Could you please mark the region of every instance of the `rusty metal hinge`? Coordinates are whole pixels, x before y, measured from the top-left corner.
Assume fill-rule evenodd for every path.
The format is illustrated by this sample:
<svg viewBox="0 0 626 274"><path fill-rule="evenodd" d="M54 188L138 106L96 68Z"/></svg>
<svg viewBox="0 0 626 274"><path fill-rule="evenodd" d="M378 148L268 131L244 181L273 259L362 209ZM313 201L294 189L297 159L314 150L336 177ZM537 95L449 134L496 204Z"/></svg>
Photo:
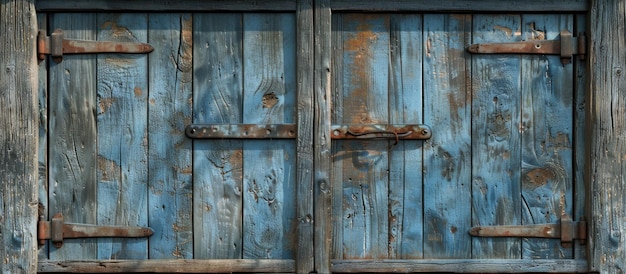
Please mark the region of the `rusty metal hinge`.
<svg viewBox="0 0 626 274"><path fill-rule="evenodd" d="M64 54L106 53L148 53L153 51L153 47L146 43L124 42L100 41L76 40L64 39L63 30L57 29L48 37L43 29L39 31L37 41L37 51L39 60L41 61L45 59L45 55L51 55L53 60L57 63L60 63Z"/></svg>
<svg viewBox="0 0 626 274"><path fill-rule="evenodd" d="M562 30L560 33L560 40L538 40L514 42L502 43L485 43L469 45L467 49L470 53L481 54L547 54L560 55L562 64L567 64L571 62L571 58L575 55L578 55L581 60L584 59L584 55L586 54L586 38L583 32L576 37L572 37L572 33L567 30Z"/></svg>
<svg viewBox="0 0 626 274"><path fill-rule="evenodd" d="M152 235L153 231L149 228L143 227L121 226L103 226L84 224L80 224L64 223L63 216L60 212L53 216L52 221L45 221L40 219L38 222L38 240L40 245L45 244L45 240L51 240L55 247L60 248L63 244L63 239L74 238L94 238L98 237L117 238L131 238L148 237Z"/></svg>
<svg viewBox="0 0 626 274"><path fill-rule="evenodd" d="M566 214L563 214L559 223L538 224L526 225L513 225L491 226L477 226L470 229L469 234L476 237L511 237L534 238L548 238L561 239L561 243L564 247L570 245L575 239L580 241L581 244L586 244L587 234L587 224L585 220L577 221L572 221L571 217Z"/></svg>

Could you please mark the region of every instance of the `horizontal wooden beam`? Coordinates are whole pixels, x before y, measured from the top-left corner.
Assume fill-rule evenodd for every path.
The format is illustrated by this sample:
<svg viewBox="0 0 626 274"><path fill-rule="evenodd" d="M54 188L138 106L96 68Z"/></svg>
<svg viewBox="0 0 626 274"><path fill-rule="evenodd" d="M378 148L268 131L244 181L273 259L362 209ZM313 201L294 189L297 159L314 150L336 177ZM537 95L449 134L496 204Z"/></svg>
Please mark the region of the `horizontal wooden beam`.
<svg viewBox="0 0 626 274"><path fill-rule="evenodd" d="M260 0L256 1L242 0L232 0L228 1L220 0L201 0L169 1L137 0L132 1L124 0L94 0L90 1L74 0L37 0L35 7L38 12L73 12L96 11L137 11L148 12L153 11L157 12L162 11L188 11L186 12L216 11L296 11L296 0Z"/></svg>
<svg viewBox="0 0 626 274"><path fill-rule="evenodd" d="M588 0L554 0L550 1L540 0L453 0L442 1L422 0L394 0L390 1L370 0L336 0L331 2L331 10L336 11L365 11L388 12L394 11L409 12L510 12L584 12L588 10Z"/></svg>
<svg viewBox="0 0 626 274"><path fill-rule="evenodd" d="M334 273L359 273L363 272L378 273L387 273L394 272L399 273L422 272L450 272L457 273L461 272L470 273L531 273L535 272L544 273L579 273L588 271L588 263L584 260L517 260L513 259L509 260L505 259L455 259L451 260L447 259L440 260L436 259L431 259L427 260L331 260L331 271Z"/></svg>
<svg viewBox="0 0 626 274"><path fill-rule="evenodd" d="M228 273L232 272L255 273L264 272L287 273L295 272L295 260L270 260L240 259L178 260L104 260L82 261L40 261L38 265L38 273L131 273L135 272L162 273L173 273L183 271L186 273Z"/></svg>
<svg viewBox="0 0 626 274"><path fill-rule="evenodd" d="M550 1L540 0L453 0L443 1L421 0L395 0L391 1L369 0L336 0L331 2L331 10L338 11L403 12L460 12L586 12L588 8L588 0L554 0ZM261 0L257 1L237 0L226 1L222 0L201 0L167 1L137 0L133 1L121 0L95 0L91 1L71 0L38 0L35 5L38 12L79 11L213 11L296 11L296 0Z"/></svg>

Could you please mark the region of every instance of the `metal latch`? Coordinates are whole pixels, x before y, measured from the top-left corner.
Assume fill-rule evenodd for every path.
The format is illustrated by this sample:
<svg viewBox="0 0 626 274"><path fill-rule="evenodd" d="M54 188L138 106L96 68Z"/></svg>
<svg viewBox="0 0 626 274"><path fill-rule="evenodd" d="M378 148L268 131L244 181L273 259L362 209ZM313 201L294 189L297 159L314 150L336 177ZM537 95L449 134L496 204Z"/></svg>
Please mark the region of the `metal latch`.
<svg viewBox="0 0 626 274"><path fill-rule="evenodd" d="M144 227L120 226L103 226L83 224L64 223L63 216L60 212L53 216L52 221L45 221L40 219L38 223L38 237L39 245L44 245L46 240L51 240L55 247L59 248L62 247L64 239L73 238L94 238L98 237L119 238L129 238L149 237L154 233L150 228Z"/></svg>
<svg viewBox="0 0 626 274"><path fill-rule="evenodd" d="M399 140L409 140L407 139L422 140L429 139L433 133L428 125L419 124L369 124L365 125L331 125L331 139L395 139L397 145Z"/></svg>
<svg viewBox="0 0 626 274"><path fill-rule="evenodd" d="M587 225L586 221L572 221L571 217L566 214L563 214L559 223L538 224L528 225L513 225L491 226L477 226L470 229L469 234L476 237L511 237L534 238L548 238L561 239L561 243L564 247L570 245L575 239L580 241L581 244L586 244L587 234Z"/></svg>
<svg viewBox="0 0 626 274"><path fill-rule="evenodd" d="M586 36L582 33L576 37L572 37L572 33L567 30L562 30L560 33L560 40L540 40L500 43L485 43L469 45L467 49L470 53L481 54L545 54L560 55L562 64L567 64L571 62L571 58L577 54L582 61L586 52Z"/></svg>
<svg viewBox="0 0 626 274"><path fill-rule="evenodd" d="M37 39L37 45L38 57L40 61L44 60L46 55L51 55L54 62L61 63L63 54L105 53L148 53L153 51L153 47L147 43L124 42L100 41L76 40L64 39L63 30L57 29L48 37L43 29L39 31Z"/></svg>

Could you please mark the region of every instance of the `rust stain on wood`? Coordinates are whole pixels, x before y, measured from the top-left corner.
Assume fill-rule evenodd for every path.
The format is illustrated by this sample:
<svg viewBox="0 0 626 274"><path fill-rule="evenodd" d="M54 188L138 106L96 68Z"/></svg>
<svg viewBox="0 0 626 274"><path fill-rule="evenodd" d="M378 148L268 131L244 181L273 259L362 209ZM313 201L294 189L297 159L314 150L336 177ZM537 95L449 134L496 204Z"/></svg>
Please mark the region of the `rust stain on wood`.
<svg viewBox="0 0 626 274"><path fill-rule="evenodd" d="M275 106L278 102L279 100L275 93L274 92L270 92L265 94L262 96L262 104L263 108L271 108Z"/></svg>
<svg viewBox="0 0 626 274"><path fill-rule="evenodd" d="M98 102L99 110L98 114L102 114L108 111L111 106L115 103L117 99L112 97L107 97L109 98L100 98Z"/></svg>
<svg viewBox="0 0 626 274"><path fill-rule="evenodd" d="M547 184L550 180L554 179L556 176L553 171L547 168L535 168L527 173L526 176L526 181L537 187Z"/></svg>
<svg viewBox="0 0 626 274"><path fill-rule="evenodd" d="M102 182L112 182L110 181L116 182L121 181L121 169L120 165L113 161L105 158L101 156L97 156L97 168L99 175L99 181Z"/></svg>
<svg viewBox="0 0 626 274"><path fill-rule="evenodd" d="M134 95L137 97L141 97L143 93L141 88L139 87L135 87L134 90Z"/></svg>

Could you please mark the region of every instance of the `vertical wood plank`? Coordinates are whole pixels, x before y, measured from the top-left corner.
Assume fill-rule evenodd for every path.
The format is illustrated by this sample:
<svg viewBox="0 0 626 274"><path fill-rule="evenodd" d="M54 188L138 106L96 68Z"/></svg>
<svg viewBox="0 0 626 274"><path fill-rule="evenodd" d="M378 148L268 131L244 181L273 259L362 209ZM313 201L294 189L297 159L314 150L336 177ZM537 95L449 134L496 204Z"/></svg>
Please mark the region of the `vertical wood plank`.
<svg viewBox="0 0 626 274"><path fill-rule="evenodd" d="M522 117L521 121L522 143L522 224L556 223L560 220L562 214L573 215L573 169L572 164L573 92L572 64L563 65L559 56L537 56L523 55L522 60ZM522 36L527 40L557 40L562 29L572 30L574 18L570 15L522 15ZM559 239L547 239L525 238L522 245L523 251L522 257L526 259L559 259L572 258L572 249L562 247Z"/></svg>
<svg viewBox="0 0 626 274"><path fill-rule="evenodd" d="M332 222L332 236L331 259L343 259L343 245L344 241L343 234L343 220L344 216L343 207L343 166L345 155L342 151L345 150L345 141L340 140L334 141L331 140L331 153L332 157L331 168L331 199L332 210L331 214ZM330 62L332 66L329 85L331 89L331 96L329 108L332 124L343 124L343 104L344 68L343 59L344 52L343 25L343 14L331 14L330 6L328 11L331 18L331 47ZM341 215L341 219L336 217ZM330 5L330 2L326 4Z"/></svg>
<svg viewBox="0 0 626 274"><path fill-rule="evenodd" d="M57 64L51 61L49 69L50 80L49 117L49 210L50 214L62 213L66 222L97 224L96 146L97 140L95 111L96 107L96 59L92 56L77 55L75 56L64 56L63 62ZM50 19L50 29L62 28L67 39L96 40L96 14L54 14ZM50 260L91 259L96 258L96 239L72 239L64 242L63 249L50 248Z"/></svg>
<svg viewBox="0 0 626 274"><path fill-rule="evenodd" d="M315 51L314 55L315 61L314 88L314 143L315 216L314 221L315 226L314 239L315 271L319 273L330 273L330 265L332 238L332 212L333 207L332 200L332 194L335 187L331 182L331 140L329 135L331 127L331 76L332 72L331 51L331 22L332 18L329 0L314 1L315 7L314 17L315 33Z"/></svg>
<svg viewBox="0 0 626 274"><path fill-rule="evenodd" d="M388 159L388 151L390 143L386 141L344 141L339 148L342 155L335 155L335 162L341 161L343 176L338 178L343 186L343 208L340 217L343 223L343 258L388 258ZM389 17L384 15L371 15L356 14L342 16L343 56L336 62L343 62L343 83L341 95L344 98L342 108L334 110L343 112L342 124L372 124L389 122L388 99L389 55Z"/></svg>
<svg viewBox="0 0 626 274"><path fill-rule="evenodd" d="M48 196L48 146L47 142L48 138L48 59L45 60L39 61L38 68L38 102L39 106L38 111L39 120L38 157L38 193L39 207L38 211L39 217L49 221L48 207L49 209ZM38 30L46 31L48 26L47 22L48 20L47 14L43 13L38 13L37 20ZM49 243L47 240L44 246L39 246L38 255L38 261L49 259Z"/></svg>
<svg viewBox="0 0 626 274"><path fill-rule="evenodd" d="M396 259L418 259L423 257L422 240L423 235L422 194L422 141L405 140L392 147L390 155L389 174L389 258ZM390 19L390 41L389 122L398 124L423 123L422 80L422 65L423 61L422 50L422 15L392 15Z"/></svg>
<svg viewBox="0 0 626 274"><path fill-rule="evenodd" d="M291 140L244 140L244 217L243 254L244 258L293 258L295 238L295 178L296 144ZM244 81L243 122L256 124L279 123L293 123L297 120L295 116L296 86L296 26L294 14L269 14L244 14L243 22L244 30Z"/></svg>
<svg viewBox="0 0 626 274"><path fill-rule="evenodd" d="M574 88L574 134L573 138L574 154L574 213L573 218L577 220L584 218L588 220L590 216L586 216L587 202L588 193L586 188L585 173L586 160L585 150L588 145L587 138L585 130L587 105L586 98L586 89L588 81L587 76L587 60L582 60L578 58L574 58L574 75L575 79ZM574 33L578 35L587 31L587 21L584 15L575 15ZM577 242L574 248L574 259L587 259L587 246Z"/></svg>
<svg viewBox="0 0 626 274"><path fill-rule="evenodd" d="M424 144L424 258L469 258L471 250L471 240L467 232L471 223L471 197L462 193L470 193L471 182L472 138L471 126L472 118L471 108L472 98L469 80L470 65L466 56L465 46L469 43L469 34L471 30L471 17L464 15L424 15L424 101L426 102L424 110L425 123L433 126L433 137ZM483 173L488 181L492 174ZM509 198L510 193L502 193L503 197ZM497 159L487 159L493 162Z"/></svg>
<svg viewBox="0 0 626 274"><path fill-rule="evenodd" d="M313 146L314 132L314 113L313 109L314 101L314 62L314 35L313 0L300 0L297 4L296 18L297 22L297 55L296 59L297 97L297 153L296 197L297 207L296 218L298 223L296 248L296 272L301 273L309 273L314 271L314 245L312 244L314 232L314 192L313 188L314 184Z"/></svg>
<svg viewBox="0 0 626 274"><path fill-rule="evenodd" d="M148 160L147 153L149 140L147 127L148 117L147 103L148 85L147 56L143 54L130 55L112 54L103 54L97 56L98 80L98 117L97 121L98 139L97 175L98 181L98 223L102 225L115 225L148 226L148 185ZM116 14L97 14L98 40L134 42L147 42L147 14ZM147 259L148 255L147 240L143 238L137 239L98 239L98 259Z"/></svg>
<svg viewBox="0 0 626 274"><path fill-rule="evenodd" d="M237 140L195 140L194 145L194 259L234 259L243 257L243 215L243 184L243 162L242 142ZM243 105L242 28L242 16L238 14L194 14L194 98L193 103L194 123L229 123L236 124L242 122Z"/></svg>
<svg viewBox="0 0 626 274"><path fill-rule="evenodd" d="M149 19L148 42L156 49L149 55L148 134L148 186L149 190L148 209L148 223L155 233L149 239L149 258L154 259L180 258L193 259L192 186L192 162L191 153L192 141L184 135L185 126L191 122L192 109L190 103L192 96L192 14L150 14Z"/></svg>
<svg viewBox="0 0 626 274"><path fill-rule="evenodd" d="M521 139L519 131L521 90L520 77L520 57L508 55L472 55L472 62L472 221L472 226L485 225L519 225L521 221L521 189L520 185L521 149ZM473 15L473 43L502 42L522 40L518 33L521 27L520 17L515 15ZM474 238L472 244L472 258L521 258L521 240L512 238Z"/></svg>
<svg viewBox="0 0 626 274"><path fill-rule="evenodd" d="M626 16L626 8L624 1L616 0L599 1L595 0L590 3L589 23L590 29L588 63L589 77L587 97L588 109L586 120L588 132L587 139L587 180L591 205L588 212L591 217L590 232L590 271L598 271L602 273L623 273L626 268L626 245L624 245L624 237L626 229L625 209L626 161L626 117L623 112L626 101L626 85L625 76L626 60L623 55L626 46L625 25L621 23Z"/></svg>
<svg viewBox="0 0 626 274"><path fill-rule="evenodd" d="M2 261L0 269L3 273L36 273L37 255L36 222L37 218L37 166L38 136L37 131L39 124L37 101L37 70L35 50L36 41L35 37L37 22L33 1L19 0L4 1L0 1L0 36L4 38L0 50L0 91L0 107L4 111L0 117L0 143L2 147L0 151L0 217L0 236L2 243L0 247L0 257Z"/></svg>

